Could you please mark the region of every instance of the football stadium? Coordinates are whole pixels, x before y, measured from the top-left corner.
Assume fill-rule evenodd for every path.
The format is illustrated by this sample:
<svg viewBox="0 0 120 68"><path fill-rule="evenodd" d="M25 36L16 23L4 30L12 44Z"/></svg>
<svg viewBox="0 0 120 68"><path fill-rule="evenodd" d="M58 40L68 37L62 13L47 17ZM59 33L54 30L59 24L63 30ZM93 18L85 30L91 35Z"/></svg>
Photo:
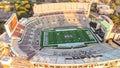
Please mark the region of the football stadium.
<svg viewBox="0 0 120 68"><path fill-rule="evenodd" d="M3 41L10 40L6 42L9 46L12 57L1 57L0 61L3 66L3 67L7 66L7 68L120 68L120 57L119 52L120 54L120 48L118 45L110 43L105 43L110 39L118 39L120 36L119 34L116 34L112 32L113 25L114 25L110 18L104 15L100 15L100 16L94 19L89 18L91 2L88 0L89 1L81 2L69 2L55 3L39 4L35 4L33 8L34 14L34 16L32 17L27 18L23 18L18 21L17 17L15 13L10 17L4 25L6 30L6 32ZM89 23L92 22L96 22L96 27L94 27ZM3 48L0 50L4 50ZM16 59L19 58L21 59Z"/></svg>

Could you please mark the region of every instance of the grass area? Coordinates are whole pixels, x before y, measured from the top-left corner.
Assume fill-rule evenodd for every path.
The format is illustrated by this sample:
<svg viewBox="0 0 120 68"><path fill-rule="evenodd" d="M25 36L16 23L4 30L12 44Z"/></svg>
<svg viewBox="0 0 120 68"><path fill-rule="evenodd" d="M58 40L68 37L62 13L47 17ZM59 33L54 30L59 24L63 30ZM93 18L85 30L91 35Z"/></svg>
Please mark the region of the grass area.
<svg viewBox="0 0 120 68"><path fill-rule="evenodd" d="M65 31L59 31L55 32L57 31L48 32L48 44L57 44L68 43L81 42L87 41L91 41L89 37L86 32L88 30L79 30L81 29L77 30ZM93 38L92 40L94 40Z"/></svg>
<svg viewBox="0 0 120 68"><path fill-rule="evenodd" d="M51 30L49 31L42 31L41 40L41 46L42 44L44 48L44 44L46 47L46 45L50 46L48 45L52 46L50 45L55 46L57 46L59 44L63 44L74 43L78 43L82 42L87 43L91 43L96 42L96 40L89 30L87 27L87 29L83 29L69 30L64 30L64 29L60 31Z"/></svg>

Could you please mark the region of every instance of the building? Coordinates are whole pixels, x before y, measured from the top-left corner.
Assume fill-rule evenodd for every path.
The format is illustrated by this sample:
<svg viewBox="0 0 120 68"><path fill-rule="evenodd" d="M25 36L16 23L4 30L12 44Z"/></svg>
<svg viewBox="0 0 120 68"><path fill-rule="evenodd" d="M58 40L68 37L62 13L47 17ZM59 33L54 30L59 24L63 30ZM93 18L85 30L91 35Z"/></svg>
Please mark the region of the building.
<svg viewBox="0 0 120 68"><path fill-rule="evenodd" d="M87 18L90 12L90 10L91 2L78 2L76 3L58 3L50 4L52 3L46 4L35 4L33 8L34 16L39 16L41 14L53 12L57 12L55 11L60 12L65 12L63 11L68 12L73 12L69 10L74 10L73 13L77 13L78 12L86 16ZM48 10L49 8L49 12ZM73 6L74 6L74 7L73 8ZM47 8L48 8L48 9L47 10Z"/></svg>
<svg viewBox="0 0 120 68"><path fill-rule="evenodd" d="M106 15L115 13L114 12L114 10L109 7L111 6L105 5L97 5L97 10L99 14L105 14Z"/></svg>
<svg viewBox="0 0 120 68"><path fill-rule="evenodd" d="M11 68L12 58L10 57L4 56L0 59L1 65L2 63L3 68Z"/></svg>

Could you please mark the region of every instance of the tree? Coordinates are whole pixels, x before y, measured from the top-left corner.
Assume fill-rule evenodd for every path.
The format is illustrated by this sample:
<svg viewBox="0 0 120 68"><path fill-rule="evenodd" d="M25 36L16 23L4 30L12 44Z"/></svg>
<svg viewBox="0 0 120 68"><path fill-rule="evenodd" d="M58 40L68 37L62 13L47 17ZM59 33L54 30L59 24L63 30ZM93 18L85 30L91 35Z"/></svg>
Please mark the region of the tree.
<svg viewBox="0 0 120 68"><path fill-rule="evenodd" d="M5 56L9 56L10 54L10 50L8 46L6 46L7 44L3 42L0 42L0 57Z"/></svg>
<svg viewBox="0 0 120 68"><path fill-rule="evenodd" d="M120 15L117 13L113 13L115 14L110 15L110 17L114 24L114 30L115 28L114 32L116 32L120 29L119 25L120 27Z"/></svg>
<svg viewBox="0 0 120 68"><path fill-rule="evenodd" d="M25 11L18 11L18 17L19 19L23 17L28 17L29 16L27 12Z"/></svg>
<svg viewBox="0 0 120 68"><path fill-rule="evenodd" d="M26 12L24 11L18 11L18 16L23 15L21 14L26 14Z"/></svg>
<svg viewBox="0 0 120 68"><path fill-rule="evenodd" d="M29 5L31 4L27 4L24 6L28 9L30 9L31 6Z"/></svg>
<svg viewBox="0 0 120 68"><path fill-rule="evenodd" d="M109 3L111 1L109 0L104 0L105 3Z"/></svg>
<svg viewBox="0 0 120 68"><path fill-rule="evenodd" d="M30 2L28 1L22 1L21 4L24 5Z"/></svg>
<svg viewBox="0 0 120 68"><path fill-rule="evenodd" d="M1 34L5 31L4 26L4 22L0 22L0 34Z"/></svg>
<svg viewBox="0 0 120 68"><path fill-rule="evenodd" d="M15 3L13 2L17 1L19 0L7 0L11 3Z"/></svg>
<svg viewBox="0 0 120 68"><path fill-rule="evenodd" d="M0 6L3 10L5 6L4 4L0 2Z"/></svg>
<svg viewBox="0 0 120 68"><path fill-rule="evenodd" d="M112 18L113 23L115 24L119 24L120 20L119 17L118 17L114 15Z"/></svg>
<svg viewBox="0 0 120 68"><path fill-rule="evenodd" d="M115 3L111 3L110 6L112 9L116 10L116 7Z"/></svg>
<svg viewBox="0 0 120 68"><path fill-rule="evenodd" d="M98 23L92 22L91 22L88 24L94 28L96 28L97 24Z"/></svg>
<svg viewBox="0 0 120 68"><path fill-rule="evenodd" d="M93 3L91 6L91 11L95 11L94 12L96 11L97 3Z"/></svg>
<svg viewBox="0 0 120 68"><path fill-rule="evenodd" d="M115 28L116 28L120 27L117 25L120 25L120 18L119 14L115 13L114 14L110 16L110 17L114 24Z"/></svg>
<svg viewBox="0 0 120 68"><path fill-rule="evenodd" d="M0 6L2 6L3 5L0 1Z"/></svg>
<svg viewBox="0 0 120 68"><path fill-rule="evenodd" d="M16 0L15 5L15 9L17 13L19 19L23 17L27 17L32 16L31 12L32 14L32 3L30 1L26 0L24 1Z"/></svg>
<svg viewBox="0 0 120 68"><path fill-rule="evenodd" d="M17 9L20 11L26 11L24 12L30 11L25 7L21 6Z"/></svg>
<svg viewBox="0 0 120 68"><path fill-rule="evenodd" d="M120 1L119 0L115 0L115 4L118 5L116 4L120 4Z"/></svg>
<svg viewBox="0 0 120 68"><path fill-rule="evenodd" d="M21 7L17 4L19 3L15 3L14 5L16 10L18 10L18 8Z"/></svg>
<svg viewBox="0 0 120 68"><path fill-rule="evenodd" d="M78 0L71 0L71 2L78 2Z"/></svg>

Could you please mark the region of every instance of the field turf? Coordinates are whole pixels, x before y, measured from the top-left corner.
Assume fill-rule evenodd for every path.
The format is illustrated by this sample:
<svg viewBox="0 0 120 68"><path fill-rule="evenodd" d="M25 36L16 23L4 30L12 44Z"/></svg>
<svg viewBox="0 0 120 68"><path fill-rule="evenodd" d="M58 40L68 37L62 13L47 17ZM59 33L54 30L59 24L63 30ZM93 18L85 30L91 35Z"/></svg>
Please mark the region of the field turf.
<svg viewBox="0 0 120 68"><path fill-rule="evenodd" d="M46 45L44 46L51 45L64 44L71 43L75 43L84 42L85 43L96 42L95 38L94 37L91 33L89 29L77 29L73 30L63 30L59 31L61 30L57 31L55 30L43 31L42 35L43 34L42 36L44 36L43 39L45 39L41 42L43 42L43 46Z"/></svg>

